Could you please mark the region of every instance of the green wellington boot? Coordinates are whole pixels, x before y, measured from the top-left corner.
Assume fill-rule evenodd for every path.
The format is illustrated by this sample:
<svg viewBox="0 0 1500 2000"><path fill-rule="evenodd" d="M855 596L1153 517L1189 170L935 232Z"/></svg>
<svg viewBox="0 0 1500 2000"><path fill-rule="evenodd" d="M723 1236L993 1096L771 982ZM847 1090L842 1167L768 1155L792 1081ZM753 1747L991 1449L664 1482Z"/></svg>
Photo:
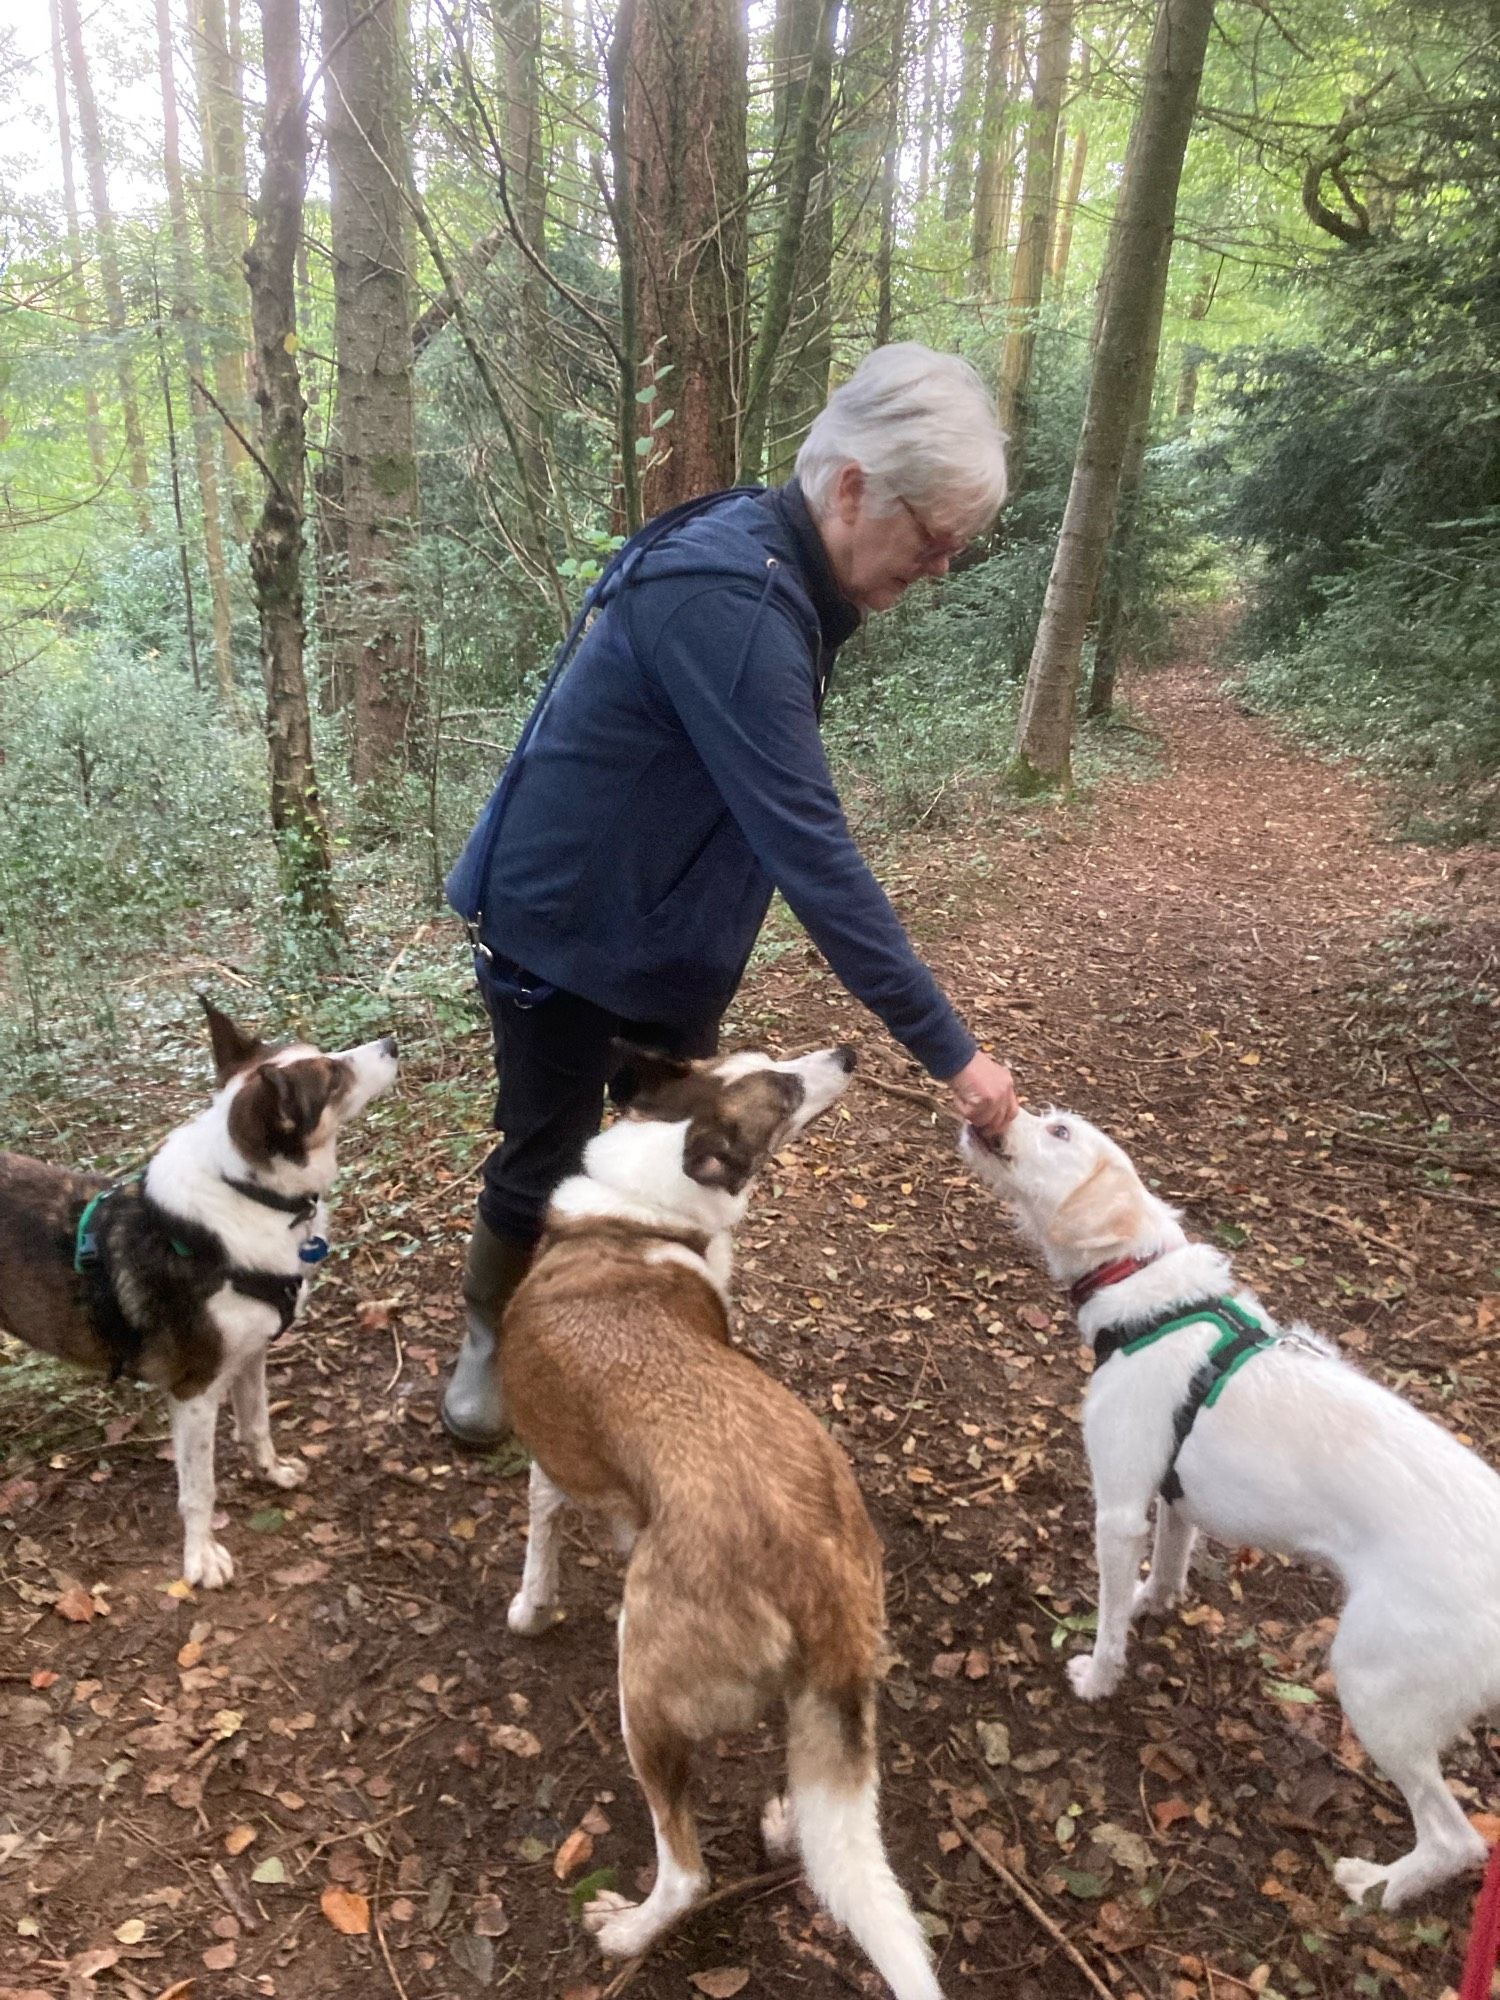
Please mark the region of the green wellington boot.
<svg viewBox="0 0 1500 2000"><path fill-rule="evenodd" d="M477 1216L465 1258L462 1286L466 1324L465 1337L441 1403L441 1421L454 1440L469 1446L489 1447L501 1442L507 1431L498 1371L499 1329L505 1307L529 1268L534 1246L495 1233Z"/></svg>

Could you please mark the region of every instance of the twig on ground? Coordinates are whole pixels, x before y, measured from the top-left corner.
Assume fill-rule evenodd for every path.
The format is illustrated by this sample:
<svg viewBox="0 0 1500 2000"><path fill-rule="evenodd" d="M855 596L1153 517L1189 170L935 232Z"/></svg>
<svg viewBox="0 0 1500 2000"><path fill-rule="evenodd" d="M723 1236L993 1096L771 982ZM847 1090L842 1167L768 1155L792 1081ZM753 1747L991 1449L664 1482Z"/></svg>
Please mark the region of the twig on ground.
<svg viewBox="0 0 1500 2000"><path fill-rule="evenodd" d="M224 1902L245 1930L252 1933L259 1929L261 1920L248 1904L221 1863L216 1860L209 1863L209 1872Z"/></svg>
<svg viewBox="0 0 1500 2000"><path fill-rule="evenodd" d="M801 1871L798 1865L792 1863L723 1885L691 1906L684 1916L695 1916L715 1905L758 1891L775 1889L789 1884L797 1879ZM601 2000L617 2000L634 1981L657 1945L675 1928L675 1924L667 1926L643 1953L628 1961L604 1991Z"/></svg>
<svg viewBox="0 0 1500 2000"><path fill-rule="evenodd" d="M384 1394L389 1395L394 1388L401 1375L404 1365L404 1357L398 1331L393 1322L391 1332L395 1354L395 1365L392 1376L385 1386Z"/></svg>
<svg viewBox="0 0 1500 2000"><path fill-rule="evenodd" d="M854 1080L887 1095L902 1099L917 1106L929 1114L948 1118L955 1123L963 1123L957 1112L917 1089L888 1082L861 1070L855 1070Z"/></svg>
<svg viewBox="0 0 1500 2000"><path fill-rule="evenodd" d="M372 1924L384 1961L400 2000L411 2000L397 1970L385 1938L379 1915L379 1900L383 1857L377 1867L377 1877L371 1912Z"/></svg>
<svg viewBox="0 0 1500 2000"><path fill-rule="evenodd" d="M1437 1056L1436 1060L1456 1075L1466 1086L1472 1090L1485 1102L1500 1109L1500 1099L1490 1093L1477 1084L1470 1075L1457 1064L1442 1056Z"/></svg>
<svg viewBox="0 0 1500 2000"><path fill-rule="evenodd" d="M597 1720L577 1696L570 1693L569 1699L580 1719L578 1727L571 1732L568 1741L578 1734L581 1729L586 1729L597 1747L608 1757L614 1754L599 1725Z"/></svg>
<svg viewBox="0 0 1500 2000"><path fill-rule="evenodd" d="M1287 1205L1297 1212L1350 1233L1359 1238L1373 1242L1406 1262L1415 1261L1415 1250L1348 1218L1304 1204L1287 1200Z"/></svg>
<svg viewBox="0 0 1500 2000"><path fill-rule="evenodd" d="M432 929L431 920L423 920L401 946L385 969L375 988L378 995L384 995L392 978L409 950L422 939Z"/></svg>
<svg viewBox="0 0 1500 2000"><path fill-rule="evenodd" d="M1117 2000L1114 1991L1103 1982L1078 1949L1011 1871L984 1848L961 1820L955 1814L951 1822L966 1843L1009 1890L1020 1904L1085 1977L1093 1991L1107 2000Z"/></svg>
<svg viewBox="0 0 1500 2000"><path fill-rule="evenodd" d="M1404 1055L1404 1062L1419 1101L1422 1107L1426 1121L1430 1126L1434 1121L1435 1115L1429 1103L1411 1054L1408 1050Z"/></svg>

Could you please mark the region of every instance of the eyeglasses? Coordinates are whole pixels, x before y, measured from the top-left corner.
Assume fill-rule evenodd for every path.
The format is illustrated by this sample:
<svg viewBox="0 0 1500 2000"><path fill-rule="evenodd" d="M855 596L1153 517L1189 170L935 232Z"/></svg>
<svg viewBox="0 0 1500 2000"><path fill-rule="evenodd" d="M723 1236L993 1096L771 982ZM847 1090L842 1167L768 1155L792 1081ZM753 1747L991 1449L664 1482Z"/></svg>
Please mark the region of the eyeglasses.
<svg viewBox="0 0 1500 2000"><path fill-rule="evenodd" d="M934 531L904 496L896 495L898 503L913 523L918 533L923 562L928 564L950 560L963 553L968 546L968 540L950 534L942 535Z"/></svg>

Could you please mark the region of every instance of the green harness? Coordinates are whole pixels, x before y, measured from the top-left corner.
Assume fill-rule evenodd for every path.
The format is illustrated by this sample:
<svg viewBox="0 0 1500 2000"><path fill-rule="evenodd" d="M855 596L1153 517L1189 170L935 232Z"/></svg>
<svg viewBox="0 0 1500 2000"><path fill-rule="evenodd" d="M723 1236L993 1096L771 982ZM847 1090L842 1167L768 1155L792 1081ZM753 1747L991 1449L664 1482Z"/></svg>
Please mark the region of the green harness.
<svg viewBox="0 0 1500 2000"><path fill-rule="evenodd" d="M1217 1327L1219 1336L1190 1381L1188 1391L1174 1415L1174 1445L1159 1489L1169 1504L1182 1497L1183 1489L1176 1469L1178 1457L1200 1410L1215 1403L1228 1381L1252 1356L1278 1344L1280 1335L1228 1297L1218 1297L1176 1310L1132 1333L1126 1328L1102 1330L1094 1345L1096 1371L1116 1354L1132 1355L1175 1332L1205 1323Z"/></svg>

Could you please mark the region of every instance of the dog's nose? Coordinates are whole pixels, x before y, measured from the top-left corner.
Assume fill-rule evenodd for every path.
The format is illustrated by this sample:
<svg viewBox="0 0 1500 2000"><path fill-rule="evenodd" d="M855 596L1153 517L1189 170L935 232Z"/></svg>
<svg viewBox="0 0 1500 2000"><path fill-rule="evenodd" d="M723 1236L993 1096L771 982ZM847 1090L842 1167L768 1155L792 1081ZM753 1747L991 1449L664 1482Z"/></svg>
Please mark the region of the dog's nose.
<svg viewBox="0 0 1500 2000"><path fill-rule="evenodd" d="M857 1065L857 1051L850 1045L838 1045L832 1052L835 1058L846 1073L852 1073Z"/></svg>
<svg viewBox="0 0 1500 2000"><path fill-rule="evenodd" d="M394 1060L399 1054L397 1039L394 1035L388 1035L381 1039L380 1047L383 1053Z"/></svg>

